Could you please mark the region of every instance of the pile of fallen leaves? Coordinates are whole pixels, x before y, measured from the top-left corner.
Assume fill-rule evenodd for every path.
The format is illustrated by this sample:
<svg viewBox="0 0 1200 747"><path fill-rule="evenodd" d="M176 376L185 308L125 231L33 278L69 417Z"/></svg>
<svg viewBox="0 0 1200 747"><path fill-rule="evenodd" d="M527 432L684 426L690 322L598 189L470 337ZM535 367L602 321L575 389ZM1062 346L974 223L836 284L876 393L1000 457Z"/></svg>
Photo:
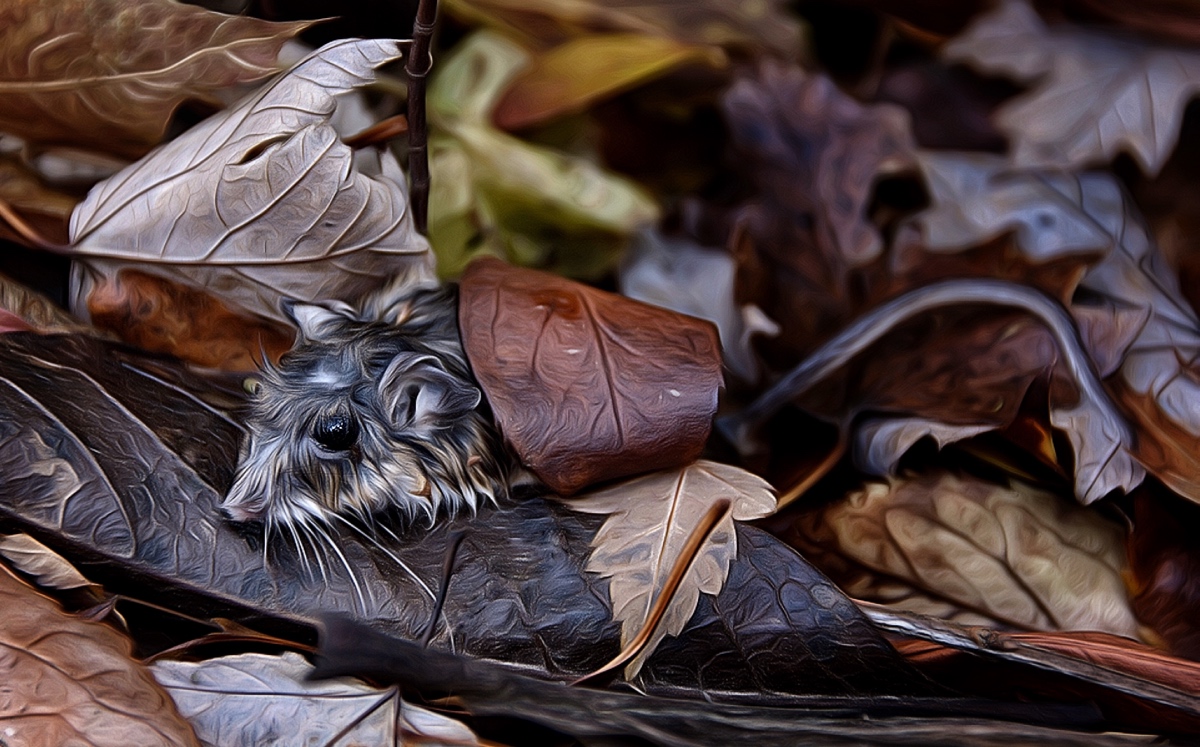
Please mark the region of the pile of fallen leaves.
<svg viewBox="0 0 1200 747"><path fill-rule="evenodd" d="M1126 743L1095 731L1184 734L1200 725L1200 481L1200 107L1200 4L1154 0L1136 13L1097 2L898 3L446 0L440 11L426 101L430 187L427 236L418 232L408 197L404 60L415 10L323 3L19 0L0 9L0 327L6 341L0 371L0 530L0 744L566 744L609 736L712 745L740 738L828 743ZM592 405L537 417L589 423L591 440L567 441L548 425L524 448L560 465L557 492L581 494L458 519L451 529L339 527L326 543L238 534L214 509L236 466L247 376L294 343L283 300L353 303L389 284L456 280L481 256L559 275L541 289L583 310L572 362L602 372L553 396ZM513 366L537 369L540 343L576 343L562 325L513 318L521 301L496 292L464 310L462 325L508 340L477 375L487 386L515 388ZM714 324L725 378L714 422L712 335L651 310L631 311L597 287ZM695 385L651 418L636 390L652 367ZM610 689L552 687L445 652L510 663L551 681L621 672ZM369 676L308 681L315 619L321 619L324 674ZM517 400L492 404L502 425L534 408ZM328 612L344 613L394 637L378 641ZM731 650L754 672L743 680L724 671ZM640 438L639 464L611 451ZM607 453L620 467L589 472ZM501 265L477 261L475 278Z"/></svg>

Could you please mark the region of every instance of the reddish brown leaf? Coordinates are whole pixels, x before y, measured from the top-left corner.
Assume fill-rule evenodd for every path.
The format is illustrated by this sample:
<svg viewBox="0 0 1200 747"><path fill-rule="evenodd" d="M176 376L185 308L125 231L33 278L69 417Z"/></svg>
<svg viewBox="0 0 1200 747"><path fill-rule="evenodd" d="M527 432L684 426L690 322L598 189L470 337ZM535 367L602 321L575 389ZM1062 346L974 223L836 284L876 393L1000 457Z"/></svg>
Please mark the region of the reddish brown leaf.
<svg viewBox="0 0 1200 747"><path fill-rule="evenodd" d="M1130 534L1129 549L1135 612L1169 650L1178 655L1200 661L1200 552L1195 539L1200 529L1200 508L1151 485L1147 485L1135 495L1133 520L1135 530Z"/></svg>
<svg viewBox="0 0 1200 747"><path fill-rule="evenodd" d="M144 667L131 658L131 642L112 628L66 615L55 603L16 578L6 567L0 567L0 672L4 672L0 695L0 721L4 726L2 742L13 745L86 745L90 747L167 746L199 745L190 725L180 717L173 702Z"/></svg>
<svg viewBox="0 0 1200 747"><path fill-rule="evenodd" d="M232 371L254 371L261 362L262 352L274 361L291 347L293 336L290 330L278 323L237 313L209 294L148 273L126 269L118 272L113 279L100 279L88 299L89 314L97 327L111 331L123 339L146 350L169 353L203 366Z"/></svg>
<svg viewBox="0 0 1200 747"><path fill-rule="evenodd" d="M474 262L462 276L460 318L466 352L503 433L525 464L553 489L567 495L596 482L684 464L697 458L708 436L722 381L716 329L707 323L540 272L512 267L490 257Z"/></svg>

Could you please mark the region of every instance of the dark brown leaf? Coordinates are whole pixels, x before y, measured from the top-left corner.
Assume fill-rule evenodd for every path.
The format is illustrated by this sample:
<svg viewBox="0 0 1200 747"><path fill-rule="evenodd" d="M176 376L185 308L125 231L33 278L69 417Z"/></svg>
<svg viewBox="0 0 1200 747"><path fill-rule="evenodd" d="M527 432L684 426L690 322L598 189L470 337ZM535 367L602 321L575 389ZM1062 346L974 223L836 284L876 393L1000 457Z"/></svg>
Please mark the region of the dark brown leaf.
<svg viewBox="0 0 1200 747"><path fill-rule="evenodd" d="M722 383L717 335L713 325L543 273L513 267L487 257L472 264L461 281L460 320L466 351L506 439L533 472L555 491L568 495L596 482L688 463L698 456L708 436Z"/></svg>
<svg viewBox="0 0 1200 747"><path fill-rule="evenodd" d="M131 658L132 642L108 626L66 615L57 604L17 579L6 567L0 565L0 666L5 684L0 688L0 733L5 745L76 745L91 747L127 747L131 745L174 747L199 744L189 724L179 716L171 699L144 667Z"/></svg>

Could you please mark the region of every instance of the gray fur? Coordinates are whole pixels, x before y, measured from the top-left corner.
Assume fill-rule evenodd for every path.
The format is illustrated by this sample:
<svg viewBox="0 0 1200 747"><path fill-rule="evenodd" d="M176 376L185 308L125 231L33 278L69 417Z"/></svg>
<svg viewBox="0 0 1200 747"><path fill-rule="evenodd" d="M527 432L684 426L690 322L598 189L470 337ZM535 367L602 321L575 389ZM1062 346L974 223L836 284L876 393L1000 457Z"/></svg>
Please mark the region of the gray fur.
<svg viewBox="0 0 1200 747"><path fill-rule="evenodd" d="M499 440L468 365L458 332L454 289L420 289L405 297L390 297L384 314L366 301L363 309L374 318L363 320L346 304L294 305L287 309L300 330L299 342L276 366L265 366L254 400L236 478L221 508L234 521L264 521L269 527L304 528L347 516L369 521L375 513L396 509L410 519L422 517L431 524L441 512L451 515L498 499L505 490L507 475ZM344 448L332 449L322 444L318 421L353 425Z"/></svg>

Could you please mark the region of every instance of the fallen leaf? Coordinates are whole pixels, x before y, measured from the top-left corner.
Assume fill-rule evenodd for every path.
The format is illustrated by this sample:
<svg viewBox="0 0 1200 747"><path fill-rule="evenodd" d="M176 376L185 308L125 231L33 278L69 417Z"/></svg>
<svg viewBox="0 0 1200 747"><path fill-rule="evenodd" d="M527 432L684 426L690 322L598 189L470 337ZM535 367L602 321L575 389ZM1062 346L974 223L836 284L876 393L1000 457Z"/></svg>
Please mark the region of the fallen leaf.
<svg viewBox="0 0 1200 747"><path fill-rule="evenodd" d="M750 520L770 514L776 508L771 486L759 477L733 466L702 460L677 469L658 472L577 496L566 503L572 510L608 516L593 540L586 570L610 579L609 590L615 620L621 621L623 647L637 635L645 623L652 606L694 525L716 501L724 499L733 502L730 514L718 524L692 564L647 647L626 666L625 677L632 680L665 635L678 635L695 611L701 592L713 596L719 594L729 573L730 562L738 553L733 520Z"/></svg>
<svg viewBox="0 0 1200 747"><path fill-rule="evenodd" d="M282 655L243 654L195 662L160 660L150 667L152 674L175 701L181 713L194 727L201 744L213 747L255 747L266 744L293 744L341 746L362 745L396 745L400 747L438 747L442 745L479 745L476 736L461 722L404 701L397 686L378 688L348 677L312 682L313 667L300 655L289 652Z"/></svg>
<svg viewBox="0 0 1200 747"><path fill-rule="evenodd" d="M150 274L131 269L120 269L110 278L99 278L87 299L89 316L97 328L110 331L126 341L148 351L168 353L205 367L228 371L254 372L266 360L277 361L292 345L294 333L284 325L234 312L208 293Z"/></svg>
<svg viewBox="0 0 1200 747"><path fill-rule="evenodd" d="M1200 508L1158 485L1146 484L1134 497L1132 517L1134 530L1130 534L1128 545L1131 573L1130 585L1135 612L1164 648L1179 656L1200 661L1200 555L1194 538L1200 526Z"/></svg>
<svg viewBox="0 0 1200 747"><path fill-rule="evenodd" d="M273 23L246 16L229 16L170 0L131 2L127 0L13 0L0 13L0 129L36 142L80 145L137 156L162 138L172 112L187 98L212 99L213 92L231 85L261 79L277 71L275 60L282 44L310 23Z"/></svg>
<svg viewBox="0 0 1200 747"><path fill-rule="evenodd" d="M372 81L375 67L400 56L398 43L392 41L354 40L328 44L239 104L213 116L91 190L71 218L71 236L77 259L72 279L72 308L84 315L95 287L128 267L217 295L230 308L286 324L279 300L353 300L402 271L431 276L432 254L412 225L403 173L390 151L351 151L330 124L337 95Z"/></svg>
<svg viewBox="0 0 1200 747"><path fill-rule="evenodd" d="M3 739L7 745L78 745L124 747L135 745L174 747L199 744L190 725L180 717L169 696L155 683L148 670L131 658L132 643L110 627L66 615L53 600L39 594L0 565L0 608L5 609L0 621L0 670L5 673L0 702L0 721L4 723Z"/></svg>
<svg viewBox="0 0 1200 747"><path fill-rule="evenodd" d="M658 207L642 188L633 182L603 170L589 160L525 142L496 129L491 122L492 111L508 83L531 62L529 53L508 39L487 31L473 34L442 62L430 83L429 115L436 132L430 142L431 172L444 175L434 181L430 203L430 237L438 258L438 272L445 277L456 277L474 257L486 254L504 257L515 264L553 269L571 277L596 278L614 267L630 235L658 219Z"/></svg>
<svg viewBox="0 0 1200 747"><path fill-rule="evenodd" d="M87 579L68 561L57 553L27 534L0 535L0 555L4 556L14 568L31 577L41 586L64 590L84 587L95 589L101 588Z"/></svg>
<svg viewBox="0 0 1200 747"><path fill-rule="evenodd" d="M571 40L534 56L532 62L511 82L495 107L493 119L498 127L508 130L520 129L561 115L582 111L595 102L629 89L681 66L698 62L717 68L725 64L724 55L712 48L681 43L672 39L642 34L597 34Z"/></svg>
<svg viewBox="0 0 1200 747"><path fill-rule="evenodd" d="M10 314L14 320L20 320L26 329L47 333L80 332L97 334L97 330L81 322L63 310L47 297L7 277L0 275L0 309Z"/></svg>
<svg viewBox="0 0 1200 747"><path fill-rule="evenodd" d="M630 298L710 321L717 326L725 364L734 375L747 382L757 382L760 364L750 342L755 335L773 336L779 332L779 326L753 304L736 304L735 299L736 261L728 253L700 246L686 240L666 238L653 230L638 235L622 263L619 278L621 292Z"/></svg>
<svg viewBox="0 0 1200 747"><path fill-rule="evenodd" d="M45 239L55 243L65 243L68 236L68 222L72 211L78 200L74 197L44 185L35 174L15 160L7 158L0 158L0 199L9 205ZM0 220L0 238L6 238L25 243L21 236L10 228L6 221Z"/></svg>
<svg viewBox="0 0 1200 747"><path fill-rule="evenodd" d="M997 126L1012 139L1011 162L1022 167L1070 168L1109 162L1120 152L1129 152L1150 175L1159 172L1178 139L1186 103L1200 90L1200 54L1182 47L1172 47L1067 24L1047 26L1025 0L1007 0L991 12L981 16L942 49L947 60L965 62L982 71L1036 84L1032 91L1002 106L996 114Z"/></svg>
<svg viewBox="0 0 1200 747"><path fill-rule="evenodd" d="M564 2L545 0L450 0L446 6L450 13L473 24L493 27L531 43L557 43L594 32L624 32L660 36L691 44L716 45L753 52L765 51L781 58L792 59L799 55L802 47L802 26L780 0L768 0L760 4L731 4L715 0L688 2L680 0L620 0L600 3L595 0L571 0Z"/></svg>
<svg viewBox="0 0 1200 747"><path fill-rule="evenodd" d="M1068 502L1055 495L1016 481L1004 486L943 473L893 479L872 484L827 507L808 513L789 534L802 549L810 543L894 580L909 584L932 596L1014 626L1030 630L1095 630L1136 638L1139 631L1121 575L1127 572L1123 530L1096 512Z"/></svg>

